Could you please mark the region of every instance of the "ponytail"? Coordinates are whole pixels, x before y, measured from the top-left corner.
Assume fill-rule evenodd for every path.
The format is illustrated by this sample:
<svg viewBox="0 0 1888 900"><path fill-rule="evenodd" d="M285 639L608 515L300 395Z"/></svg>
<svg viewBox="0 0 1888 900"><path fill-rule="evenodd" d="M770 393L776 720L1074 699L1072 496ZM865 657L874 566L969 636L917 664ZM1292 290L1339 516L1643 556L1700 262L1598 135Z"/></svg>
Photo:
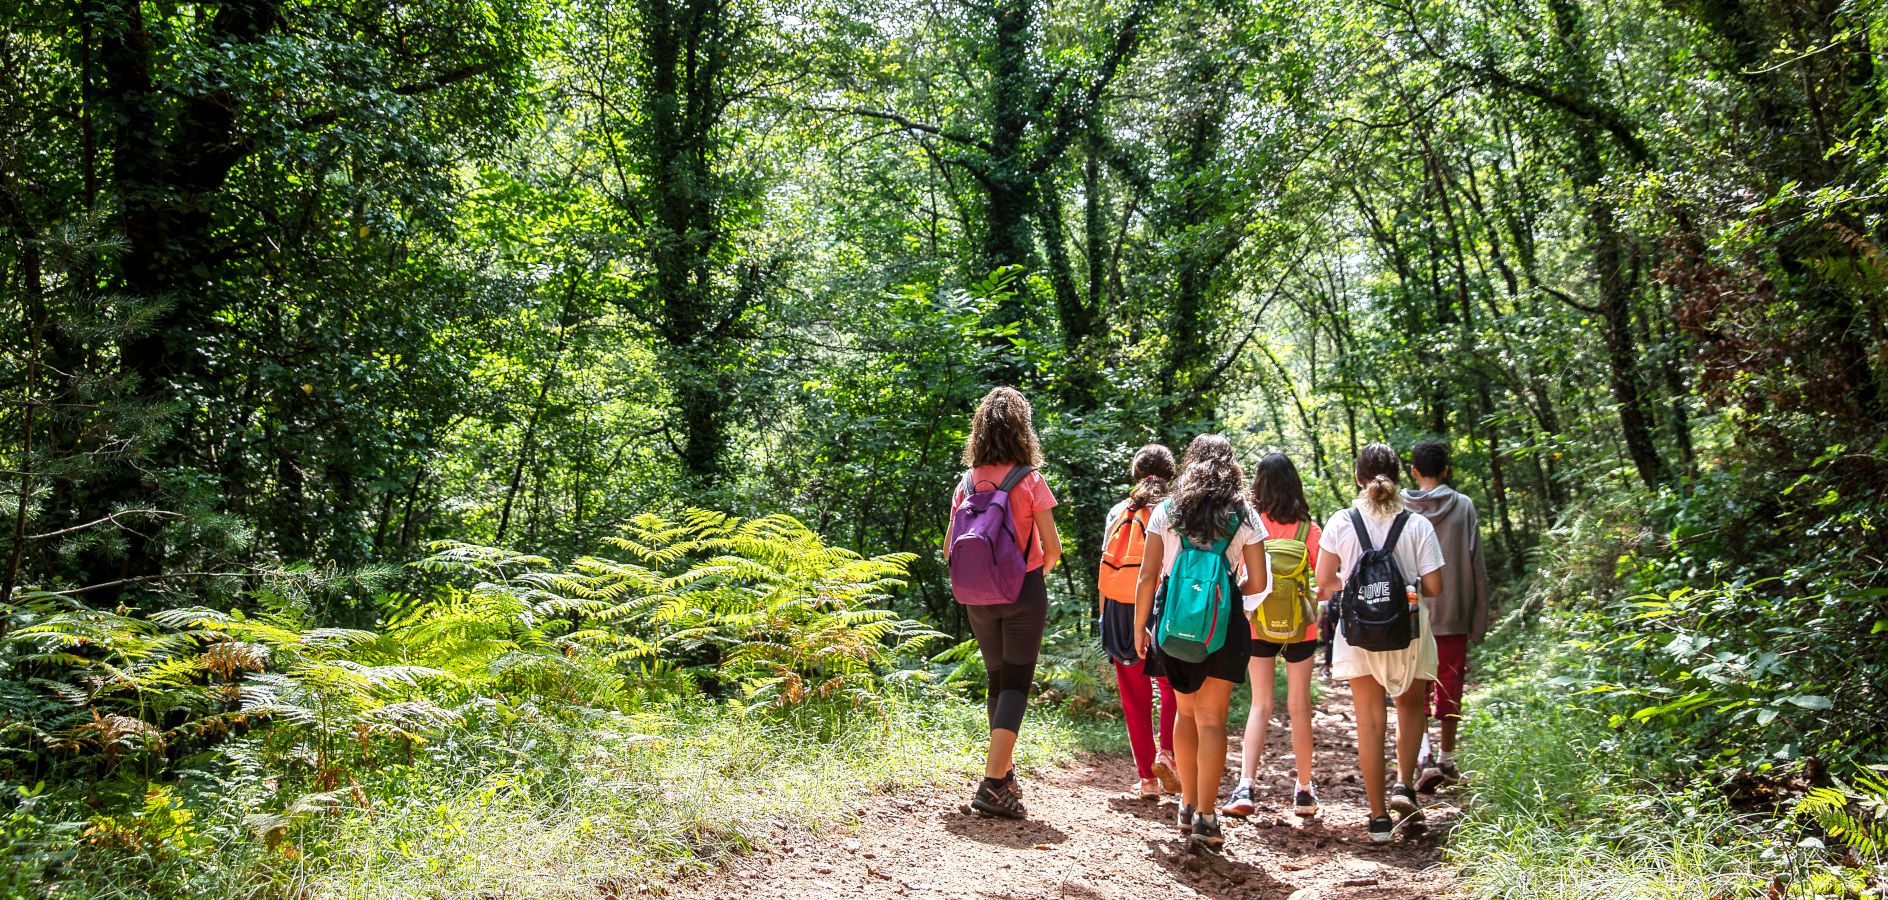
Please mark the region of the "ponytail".
<svg viewBox="0 0 1888 900"><path fill-rule="evenodd" d="M1381 515L1392 515L1401 510L1404 505L1400 489L1401 464L1394 450L1386 444L1378 442L1368 445L1359 452L1355 467L1355 479L1361 490L1360 494L1374 513Z"/></svg>
<svg viewBox="0 0 1888 900"><path fill-rule="evenodd" d="M1171 492L1171 483L1176 474L1176 464L1171 450L1160 444L1148 444L1141 448L1135 455L1131 464L1131 476L1136 482L1129 495L1129 502L1136 507L1147 507L1165 498Z"/></svg>

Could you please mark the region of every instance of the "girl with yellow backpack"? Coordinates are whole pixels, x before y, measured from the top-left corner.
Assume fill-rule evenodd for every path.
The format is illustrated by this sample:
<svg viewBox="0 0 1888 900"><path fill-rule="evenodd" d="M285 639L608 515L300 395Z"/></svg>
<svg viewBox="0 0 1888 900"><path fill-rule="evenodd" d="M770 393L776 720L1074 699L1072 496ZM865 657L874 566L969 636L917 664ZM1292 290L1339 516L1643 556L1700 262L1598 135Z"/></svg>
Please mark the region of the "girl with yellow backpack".
<svg viewBox="0 0 1888 900"><path fill-rule="evenodd" d="M1313 754L1311 685L1314 653L1318 645L1314 566L1320 547L1321 530L1311 516L1300 475L1288 456L1272 452L1259 461L1250 491L1250 502L1258 514L1274 588L1252 613L1249 670L1253 698L1244 732L1240 783L1220 812L1240 818L1255 812L1254 781L1274 709L1274 688L1277 657L1284 656L1287 674L1287 699L1297 780L1293 798L1293 812L1307 818L1318 815L1319 805L1311 770Z"/></svg>

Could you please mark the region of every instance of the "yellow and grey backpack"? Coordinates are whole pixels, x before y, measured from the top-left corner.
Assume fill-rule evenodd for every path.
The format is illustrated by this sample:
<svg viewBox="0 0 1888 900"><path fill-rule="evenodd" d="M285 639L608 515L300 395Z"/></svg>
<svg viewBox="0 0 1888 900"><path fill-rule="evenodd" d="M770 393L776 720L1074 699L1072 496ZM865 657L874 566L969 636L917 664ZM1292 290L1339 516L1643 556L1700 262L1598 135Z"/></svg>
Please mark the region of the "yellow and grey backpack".
<svg viewBox="0 0 1888 900"><path fill-rule="evenodd" d="M1315 615L1312 592L1308 576L1311 568L1306 541L1310 525L1309 521L1300 521L1295 538L1266 539L1263 543L1272 578L1272 591L1251 615L1255 633L1259 639L1274 643L1289 643L1302 640Z"/></svg>

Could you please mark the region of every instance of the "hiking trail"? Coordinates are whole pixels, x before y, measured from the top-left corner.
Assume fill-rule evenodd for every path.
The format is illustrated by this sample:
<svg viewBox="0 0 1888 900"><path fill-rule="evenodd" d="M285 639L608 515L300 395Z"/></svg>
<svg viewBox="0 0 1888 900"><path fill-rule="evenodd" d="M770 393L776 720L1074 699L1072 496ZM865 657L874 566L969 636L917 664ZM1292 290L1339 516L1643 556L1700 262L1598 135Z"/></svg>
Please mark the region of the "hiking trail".
<svg viewBox="0 0 1888 900"><path fill-rule="evenodd" d="M667 895L685 900L792 900L848 898L978 898L982 900L1166 900L1207 897L1246 900L1337 900L1451 898L1462 895L1441 857L1440 845L1457 816L1449 791L1425 797L1426 823L1386 844L1370 844L1365 833L1367 814L1354 747L1355 730L1348 686L1325 682L1315 710L1315 772L1324 814L1302 825L1289 809L1293 779L1288 727L1275 718L1256 784L1259 810L1246 821L1227 817L1225 852L1217 857L1189 851L1173 825L1178 799L1140 800L1130 790L1136 777L1130 756L1091 756L1052 770L1020 773L1028 821L983 819L960 809L972 791L972 781L875 795L860 805L855 823L729 859L724 870L676 884ZM1222 798L1236 785L1241 741L1233 734Z"/></svg>

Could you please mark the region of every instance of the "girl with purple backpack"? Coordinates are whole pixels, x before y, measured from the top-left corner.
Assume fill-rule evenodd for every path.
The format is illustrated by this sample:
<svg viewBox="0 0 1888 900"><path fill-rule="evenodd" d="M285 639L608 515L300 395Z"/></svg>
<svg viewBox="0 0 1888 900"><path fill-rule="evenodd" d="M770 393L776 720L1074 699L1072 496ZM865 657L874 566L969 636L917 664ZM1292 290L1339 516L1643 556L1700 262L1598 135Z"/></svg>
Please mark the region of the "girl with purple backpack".
<svg viewBox="0 0 1888 900"><path fill-rule="evenodd" d="M968 470L953 493L951 523L945 548L954 595L963 606L988 674L987 708L990 736L984 776L969 805L980 814L1012 818L1026 815L1014 773L1013 753L1033 679L1046 622L1048 602L1045 577L1060 559L1062 548L1051 509L1058 503L1039 471L1042 457L1029 402L1015 388L999 387L990 391L976 409L962 459Z"/></svg>

